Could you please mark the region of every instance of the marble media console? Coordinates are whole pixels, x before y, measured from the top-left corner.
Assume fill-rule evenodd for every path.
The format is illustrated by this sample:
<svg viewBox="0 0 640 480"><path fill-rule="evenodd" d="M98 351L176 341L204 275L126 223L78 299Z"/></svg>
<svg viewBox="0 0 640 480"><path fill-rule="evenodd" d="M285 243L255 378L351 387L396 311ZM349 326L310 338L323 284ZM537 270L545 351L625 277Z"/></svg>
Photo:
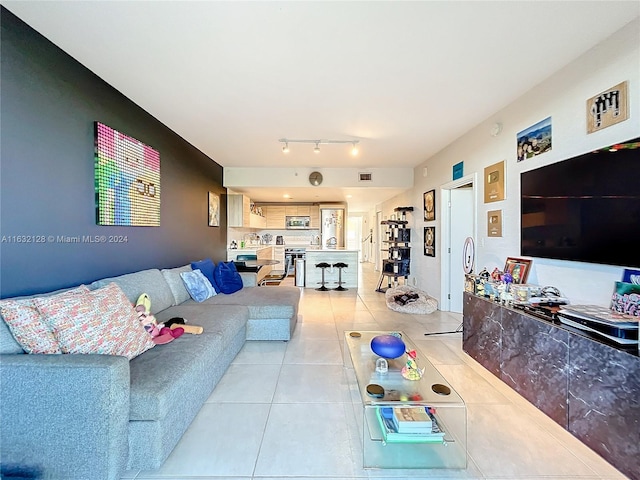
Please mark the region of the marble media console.
<svg viewBox="0 0 640 480"><path fill-rule="evenodd" d="M640 480L640 358L637 354L615 348L580 333L509 307L502 306L487 299L465 292L463 312L463 350L482 365L528 400L548 416L633 480Z"/></svg>

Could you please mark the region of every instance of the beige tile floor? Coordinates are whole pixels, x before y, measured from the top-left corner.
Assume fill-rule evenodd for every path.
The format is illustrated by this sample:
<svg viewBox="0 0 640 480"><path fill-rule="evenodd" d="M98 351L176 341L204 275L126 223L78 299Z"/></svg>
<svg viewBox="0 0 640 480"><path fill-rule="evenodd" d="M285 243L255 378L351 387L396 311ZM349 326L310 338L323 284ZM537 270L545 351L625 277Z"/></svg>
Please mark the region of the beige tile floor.
<svg viewBox="0 0 640 480"><path fill-rule="evenodd" d="M411 315L392 312L386 307L383 294L375 292L378 276L370 264L360 264L360 287L346 292L319 292L309 288L303 290L300 308L301 318L290 342L247 342L162 468L155 471L130 471L122 478L142 480L308 479L438 479L626 479L623 475L467 356L461 349L461 333L426 337L425 332L453 330L461 323L461 315L438 311L428 315ZM343 330L403 330L466 401L468 422L468 467L464 470L389 470L363 469L360 430L351 403L353 396L352 374L342 366Z"/></svg>

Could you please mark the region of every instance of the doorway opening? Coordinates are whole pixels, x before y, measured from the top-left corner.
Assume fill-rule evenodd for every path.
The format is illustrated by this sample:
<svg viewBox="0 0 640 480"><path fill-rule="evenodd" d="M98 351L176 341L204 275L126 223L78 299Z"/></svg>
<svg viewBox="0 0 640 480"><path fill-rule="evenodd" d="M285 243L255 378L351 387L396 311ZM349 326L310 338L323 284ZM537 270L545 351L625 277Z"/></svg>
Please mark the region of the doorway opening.
<svg viewBox="0 0 640 480"><path fill-rule="evenodd" d="M441 288L440 310L462 314L464 285L463 254L464 243L467 237L472 237L477 246L477 207L478 203L477 186L477 174L475 173L440 186L441 196L442 233Z"/></svg>

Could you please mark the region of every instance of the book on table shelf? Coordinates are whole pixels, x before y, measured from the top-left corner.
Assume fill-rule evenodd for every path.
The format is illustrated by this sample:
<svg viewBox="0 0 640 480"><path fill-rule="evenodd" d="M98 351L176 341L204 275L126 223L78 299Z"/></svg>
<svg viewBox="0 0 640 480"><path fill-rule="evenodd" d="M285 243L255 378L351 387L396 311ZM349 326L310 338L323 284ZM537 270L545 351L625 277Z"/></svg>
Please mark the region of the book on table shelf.
<svg viewBox="0 0 640 480"><path fill-rule="evenodd" d="M393 407L378 407L376 412L382 433L384 441L388 443L444 443L445 432L441 430L433 413L427 409L430 407L423 407L427 413L431 420L431 428L426 431L420 431L409 433L403 432L398 432L395 425Z"/></svg>
<svg viewBox="0 0 640 480"><path fill-rule="evenodd" d="M432 429L432 420L425 410L429 407L394 407L392 410L392 418L397 431L400 433L430 433Z"/></svg>

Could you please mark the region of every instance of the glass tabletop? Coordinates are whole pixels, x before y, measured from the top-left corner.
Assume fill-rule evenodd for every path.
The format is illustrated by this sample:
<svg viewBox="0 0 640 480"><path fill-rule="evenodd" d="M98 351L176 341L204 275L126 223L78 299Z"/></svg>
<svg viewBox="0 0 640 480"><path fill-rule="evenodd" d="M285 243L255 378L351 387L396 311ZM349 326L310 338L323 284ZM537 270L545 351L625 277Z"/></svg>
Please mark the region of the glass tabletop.
<svg viewBox="0 0 640 480"><path fill-rule="evenodd" d="M381 335L390 335L391 331L345 331L345 365L353 367L363 403L367 405L426 405L449 404L464 404L463 400L427 358L410 340L403 332L392 332L400 336L408 351L415 350L417 354L415 360L417 367L424 370L423 376L418 380L409 380L403 377L401 372L409 357L406 353L395 359L386 359L389 370L385 373L377 373L376 368L376 362L380 357L371 350L371 342L374 337ZM369 394L366 388L370 385L380 385L384 390L384 396L377 398Z"/></svg>

